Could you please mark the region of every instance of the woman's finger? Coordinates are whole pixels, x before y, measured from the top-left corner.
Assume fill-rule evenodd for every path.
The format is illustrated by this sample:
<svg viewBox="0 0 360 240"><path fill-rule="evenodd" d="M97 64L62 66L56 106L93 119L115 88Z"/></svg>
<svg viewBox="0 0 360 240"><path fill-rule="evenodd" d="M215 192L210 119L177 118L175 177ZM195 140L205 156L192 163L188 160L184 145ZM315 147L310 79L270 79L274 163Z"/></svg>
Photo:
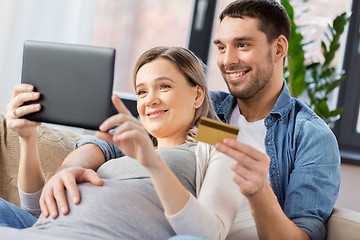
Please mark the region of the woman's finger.
<svg viewBox="0 0 360 240"><path fill-rule="evenodd" d="M20 118L31 113L37 112L40 111L41 107L41 105L39 104L33 104L31 105L26 105L18 107L13 110L13 114L16 117Z"/></svg>
<svg viewBox="0 0 360 240"><path fill-rule="evenodd" d="M125 105L121 100L116 94L113 94L112 97L112 101L116 109L119 113L123 113L129 115L131 115L130 111L129 111Z"/></svg>
<svg viewBox="0 0 360 240"><path fill-rule="evenodd" d="M23 84L19 84L14 87L13 91L12 98L16 97L19 93L26 92L32 92L34 90L34 86L29 84L21 83Z"/></svg>

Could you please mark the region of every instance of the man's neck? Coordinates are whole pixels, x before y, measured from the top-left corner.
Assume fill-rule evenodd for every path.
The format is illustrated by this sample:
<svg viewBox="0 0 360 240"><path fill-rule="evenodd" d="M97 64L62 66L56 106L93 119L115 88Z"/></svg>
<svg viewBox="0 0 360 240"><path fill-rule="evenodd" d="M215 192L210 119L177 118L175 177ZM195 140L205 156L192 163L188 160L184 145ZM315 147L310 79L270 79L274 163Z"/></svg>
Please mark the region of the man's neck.
<svg viewBox="0 0 360 240"><path fill-rule="evenodd" d="M246 119L249 122L254 122L263 119L270 113L278 98L282 90L283 82L280 84L275 84L267 88L262 89L257 95L252 98L248 99L237 99L238 106L241 113Z"/></svg>

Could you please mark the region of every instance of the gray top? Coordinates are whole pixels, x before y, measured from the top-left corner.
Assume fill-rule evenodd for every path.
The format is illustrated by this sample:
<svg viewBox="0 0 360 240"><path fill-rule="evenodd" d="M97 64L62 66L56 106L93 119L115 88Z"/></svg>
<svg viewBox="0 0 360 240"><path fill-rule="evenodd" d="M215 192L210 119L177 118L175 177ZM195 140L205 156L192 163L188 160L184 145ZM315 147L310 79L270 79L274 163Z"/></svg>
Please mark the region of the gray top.
<svg viewBox="0 0 360 240"><path fill-rule="evenodd" d="M100 187L94 186L90 183L79 184L79 190L82 198L80 204L76 206L72 204L68 195L68 200L70 204L70 213L66 216L61 215L55 220L49 218L45 219L42 215L34 226L28 229L19 230L0 228L0 236L10 239L57 239L59 238L74 239L167 239L175 234L164 214L163 209L147 172L136 160L129 157L125 157L105 163L98 171L104 179L104 185ZM179 179L186 189L195 196L196 190L195 182L196 166L196 159L195 154L196 144L186 144L176 147L156 150Z"/></svg>

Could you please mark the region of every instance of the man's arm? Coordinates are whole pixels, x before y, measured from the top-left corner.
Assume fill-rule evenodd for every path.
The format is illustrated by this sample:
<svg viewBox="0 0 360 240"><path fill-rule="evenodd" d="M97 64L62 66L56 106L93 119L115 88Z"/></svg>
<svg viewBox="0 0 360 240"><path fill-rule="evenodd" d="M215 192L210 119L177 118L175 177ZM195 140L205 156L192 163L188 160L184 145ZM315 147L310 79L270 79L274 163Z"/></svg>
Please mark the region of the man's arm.
<svg viewBox="0 0 360 240"><path fill-rule="evenodd" d="M105 162L105 159L103 153L99 147L92 143L83 145L76 149L68 155L53 177L45 185L40 198L40 205L43 216L48 217L50 214L53 219L58 217L57 205L61 211L65 216L69 211L69 209L65 193L66 189L68 191L75 205L80 202L80 195L77 187L77 183L88 181L95 185L101 186L103 182L95 171Z"/></svg>
<svg viewBox="0 0 360 240"><path fill-rule="evenodd" d="M216 149L221 152L235 159L238 162L231 168L235 173L234 180L238 185L242 194L246 196L250 205L256 226L259 238L262 239L309 239L308 235L286 216L278 202L277 198L268 182L267 177L269 168L270 160L269 156L245 144L239 142L233 139L225 139L223 143L216 144Z"/></svg>

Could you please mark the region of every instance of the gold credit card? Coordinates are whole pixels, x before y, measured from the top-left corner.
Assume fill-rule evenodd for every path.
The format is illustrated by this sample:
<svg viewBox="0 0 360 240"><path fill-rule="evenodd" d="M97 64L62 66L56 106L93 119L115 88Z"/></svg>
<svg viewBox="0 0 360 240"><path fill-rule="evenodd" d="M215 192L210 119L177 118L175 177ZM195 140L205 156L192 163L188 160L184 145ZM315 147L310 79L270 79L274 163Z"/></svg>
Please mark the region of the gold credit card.
<svg viewBox="0 0 360 240"><path fill-rule="evenodd" d="M202 117L200 121L200 123L197 134L196 139L198 141L204 142L209 144L214 145L219 142L221 142L226 138L232 138L236 139L238 134L239 128L233 126L222 122L203 117Z"/></svg>

